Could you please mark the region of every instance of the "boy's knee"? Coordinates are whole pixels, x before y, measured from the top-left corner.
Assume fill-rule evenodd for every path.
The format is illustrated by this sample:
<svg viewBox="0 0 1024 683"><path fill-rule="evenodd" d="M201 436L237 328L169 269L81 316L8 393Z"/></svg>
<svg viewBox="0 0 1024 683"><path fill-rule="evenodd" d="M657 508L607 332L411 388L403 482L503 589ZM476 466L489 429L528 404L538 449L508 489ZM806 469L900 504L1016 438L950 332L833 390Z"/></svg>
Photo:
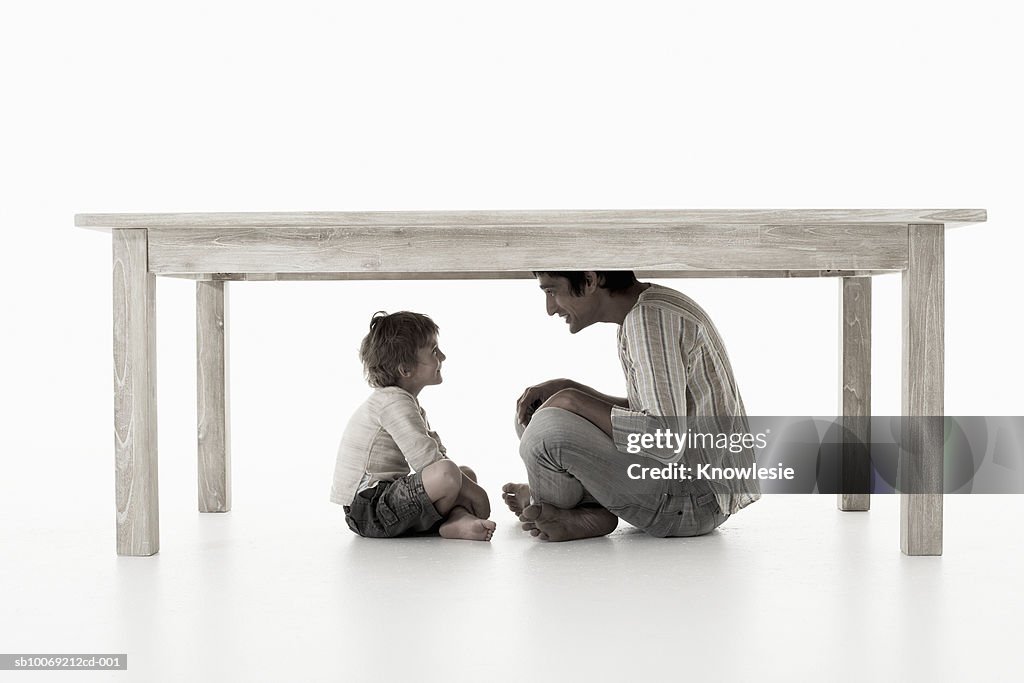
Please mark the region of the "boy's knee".
<svg viewBox="0 0 1024 683"><path fill-rule="evenodd" d="M429 478L429 486L427 480L424 485L443 496L457 494L461 488L462 480L462 471L452 460L442 459L424 468L423 473L425 480Z"/></svg>

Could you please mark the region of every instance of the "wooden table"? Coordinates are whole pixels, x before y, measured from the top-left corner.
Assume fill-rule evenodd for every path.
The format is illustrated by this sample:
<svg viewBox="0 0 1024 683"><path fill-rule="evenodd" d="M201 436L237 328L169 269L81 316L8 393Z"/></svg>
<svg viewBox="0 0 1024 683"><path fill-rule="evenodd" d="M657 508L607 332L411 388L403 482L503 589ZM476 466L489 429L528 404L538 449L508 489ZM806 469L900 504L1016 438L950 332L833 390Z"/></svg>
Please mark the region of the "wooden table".
<svg viewBox="0 0 1024 683"><path fill-rule="evenodd" d="M840 353L842 415L870 416L871 275L900 271L903 279L902 414L910 416L943 416L944 310L944 228L987 221L985 209L815 210L688 210L121 214L78 214L76 226L112 231L113 251L114 413L117 551L121 555L151 555L159 551L155 334L155 276L195 278L197 297L199 511L218 512L230 510L230 463L227 358L227 280L446 279L529 278L533 270L635 270L640 277L833 277L839 280L843 330ZM942 553L942 493L901 493L901 550L910 555L937 555ZM900 464L930 491L942 491L943 453L941 432L918 435L919 443L901 454ZM868 494L839 494L838 506L844 510L868 510ZM852 458L843 462L844 475L854 479L865 475L861 466Z"/></svg>

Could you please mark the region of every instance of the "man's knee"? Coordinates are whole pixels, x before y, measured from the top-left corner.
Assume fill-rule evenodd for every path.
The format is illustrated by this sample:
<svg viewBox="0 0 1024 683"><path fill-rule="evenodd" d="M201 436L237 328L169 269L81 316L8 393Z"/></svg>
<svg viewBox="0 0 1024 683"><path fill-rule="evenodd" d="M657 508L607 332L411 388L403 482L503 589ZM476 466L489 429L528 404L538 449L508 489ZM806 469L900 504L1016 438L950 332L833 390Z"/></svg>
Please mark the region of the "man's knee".
<svg viewBox="0 0 1024 683"><path fill-rule="evenodd" d="M520 454L524 461L528 462L535 459L543 452L552 453L558 450L560 446L570 439L570 431L567 427L567 422L576 416L560 408L546 408L536 412L521 435L520 444Z"/></svg>

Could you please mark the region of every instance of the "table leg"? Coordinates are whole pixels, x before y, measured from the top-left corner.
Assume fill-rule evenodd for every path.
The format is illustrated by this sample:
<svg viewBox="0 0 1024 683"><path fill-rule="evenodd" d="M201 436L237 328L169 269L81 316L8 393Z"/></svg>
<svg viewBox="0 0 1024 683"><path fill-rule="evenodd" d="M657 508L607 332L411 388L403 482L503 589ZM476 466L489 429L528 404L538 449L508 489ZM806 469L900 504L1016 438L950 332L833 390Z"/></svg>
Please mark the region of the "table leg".
<svg viewBox="0 0 1024 683"><path fill-rule="evenodd" d="M155 318L155 276L148 271L148 242L146 229L113 229L112 233L114 399L115 465L117 551L119 555L148 556L159 551Z"/></svg>
<svg viewBox="0 0 1024 683"><path fill-rule="evenodd" d="M908 555L942 555L943 472L944 356L944 227L940 225L909 225L909 264L903 274L902 297L903 340L902 345L902 404L903 422L899 468L900 496L901 550ZM909 420L908 416L929 416L937 419Z"/></svg>
<svg viewBox="0 0 1024 683"><path fill-rule="evenodd" d="M840 469L840 492L837 496L837 508L846 511L865 511L870 509L870 446L871 384L871 309L872 277L843 277L840 284L841 355L840 400L845 439L842 447Z"/></svg>
<svg viewBox="0 0 1024 683"><path fill-rule="evenodd" d="M230 432L229 427L227 329L227 284L222 281L196 281L196 291L198 452L198 507L200 512L227 512L231 506L230 465Z"/></svg>

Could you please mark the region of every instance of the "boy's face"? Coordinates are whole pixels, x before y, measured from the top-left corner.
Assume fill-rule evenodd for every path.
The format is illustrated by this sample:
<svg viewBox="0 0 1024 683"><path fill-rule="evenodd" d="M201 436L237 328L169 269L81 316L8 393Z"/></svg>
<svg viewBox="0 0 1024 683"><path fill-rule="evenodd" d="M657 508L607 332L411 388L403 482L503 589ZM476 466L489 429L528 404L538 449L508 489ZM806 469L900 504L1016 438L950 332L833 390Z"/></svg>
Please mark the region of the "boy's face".
<svg viewBox="0 0 1024 683"><path fill-rule="evenodd" d="M440 384L443 380L441 373L441 366L446 357L439 347L436 336L433 336L427 346L418 349L416 356L416 364L409 369L410 375L404 378L408 390L415 395L425 386Z"/></svg>

